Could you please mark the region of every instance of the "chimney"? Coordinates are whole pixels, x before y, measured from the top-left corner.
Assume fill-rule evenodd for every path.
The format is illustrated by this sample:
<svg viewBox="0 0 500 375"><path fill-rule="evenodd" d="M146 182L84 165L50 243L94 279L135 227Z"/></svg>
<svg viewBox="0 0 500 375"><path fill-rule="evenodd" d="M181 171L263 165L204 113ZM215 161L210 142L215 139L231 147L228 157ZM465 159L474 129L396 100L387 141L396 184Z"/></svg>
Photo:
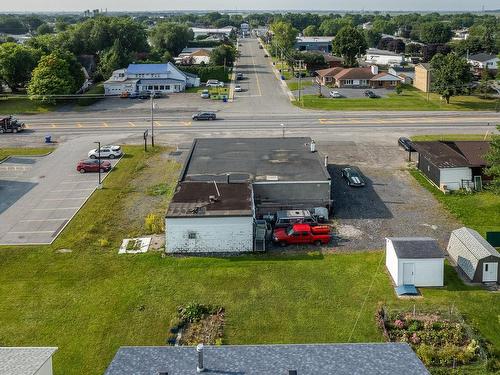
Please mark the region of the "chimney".
<svg viewBox="0 0 500 375"><path fill-rule="evenodd" d="M227 179L226 183L227 181L227 184L230 184L230 175L228 172L226 175Z"/></svg>
<svg viewBox="0 0 500 375"><path fill-rule="evenodd" d="M166 371L159 371L157 375L168 375L168 372Z"/></svg>
<svg viewBox="0 0 500 375"><path fill-rule="evenodd" d="M371 68L372 75L373 74L375 75L378 74L378 67L377 65L372 65Z"/></svg>
<svg viewBox="0 0 500 375"><path fill-rule="evenodd" d="M204 348L203 344L198 344L196 348L197 354L198 352L198 357L197 372L199 373L205 371L203 361L203 352Z"/></svg>
<svg viewBox="0 0 500 375"><path fill-rule="evenodd" d="M316 152L316 145L314 140L312 140L310 144L310 150L312 153Z"/></svg>
<svg viewBox="0 0 500 375"><path fill-rule="evenodd" d="M328 155L325 155L324 160L324 167L327 167L328 165Z"/></svg>

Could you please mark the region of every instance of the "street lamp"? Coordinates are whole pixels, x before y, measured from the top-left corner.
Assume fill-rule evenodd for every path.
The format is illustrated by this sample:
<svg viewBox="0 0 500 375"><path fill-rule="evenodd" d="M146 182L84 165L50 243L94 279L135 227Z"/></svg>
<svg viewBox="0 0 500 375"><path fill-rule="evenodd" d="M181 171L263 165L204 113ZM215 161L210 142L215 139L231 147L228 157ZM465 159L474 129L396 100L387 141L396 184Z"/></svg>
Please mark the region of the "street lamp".
<svg viewBox="0 0 500 375"><path fill-rule="evenodd" d="M98 147L98 184L98 188L99 190L102 186L101 173L101 154L100 149L101 151L101 145L100 141L96 141L98 142L94 142Z"/></svg>
<svg viewBox="0 0 500 375"><path fill-rule="evenodd" d="M282 130L282 138L285 138L285 126L282 122L281 126Z"/></svg>

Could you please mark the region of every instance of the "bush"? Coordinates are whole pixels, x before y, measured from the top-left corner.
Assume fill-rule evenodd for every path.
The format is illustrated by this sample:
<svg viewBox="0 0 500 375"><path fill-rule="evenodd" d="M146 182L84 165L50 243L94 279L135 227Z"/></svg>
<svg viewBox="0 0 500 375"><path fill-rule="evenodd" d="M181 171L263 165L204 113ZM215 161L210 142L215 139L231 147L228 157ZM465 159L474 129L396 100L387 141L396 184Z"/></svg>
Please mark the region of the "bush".
<svg viewBox="0 0 500 375"><path fill-rule="evenodd" d="M191 303L187 305L179 307L178 312L179 319L184 322L197 322L201 320L204 316L212 312L213 308L209 306L197 303Z"/></svg>
<svg viewBox="0 0 500 375"><path fill-rule="evenodd" d="M99 238L99 243L100 247L105 247L109 246L109 241L107 239L101 238L100 240Z"/></svg>
<svg viewBox="0 0 500 375"><path fill-rule="evenodd" d="M153 213L149 213L145 219L145 228L148 234L152 234L159 233L164 231L164 226L163 217L155 214Z"/></svg>
<svg viewBox="0 0 500 375"><path fill-rule="evenodd" d="M225 71L223 66L197 66L193 65L191 66L180 66L179 69L184 72L194 74L199 77L201 82L205 82L210 79L218 80L222 82L229 82L229 69L226 68Z"/></svg>

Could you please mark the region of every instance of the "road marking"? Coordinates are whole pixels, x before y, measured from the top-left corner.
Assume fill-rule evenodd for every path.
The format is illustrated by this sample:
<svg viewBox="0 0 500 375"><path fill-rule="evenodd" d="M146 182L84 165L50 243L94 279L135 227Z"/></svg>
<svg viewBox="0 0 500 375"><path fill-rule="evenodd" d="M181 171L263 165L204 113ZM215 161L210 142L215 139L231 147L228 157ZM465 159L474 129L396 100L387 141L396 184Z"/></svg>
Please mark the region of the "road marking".
<svg viewBox="0 0 500 375"><path fill-rule="evenodd" d="M56 208L34 208L33 211L42 211L59 210L73 210L81 208L79 207L60 207Z"/></svg>
<svg viewBox="0 0 500 375"><path fill-rule="evenodd" d="M77 127L80 128L82 128L83 127L81 123L77 123Z"/></svg>
<svg viewBox="0 0 500 375"><path fill-rule="evenodd" d="M38 222L55 221L61 221L68 220L71 218L55 218L53 219L33 219L21 220L18 222Z"/></svg>
<svg viewBox="0 0 500 375"><path fill-rule="evenodd" d="M87 199L86 195L85 197L76 197L58 198L46 198L42 200L44 201L57 201L72 200L76 200Z"/></svg>
<svg viewBox="0 0 500 375"><path fill-rule="evenodd" d="M51 125L51 128L57 128L57 127L53 122Z"/></svg>
<svg viewBox="0 0 500 375"><path fill-rule="evenodd" d="M65 192L82 191L90 191L95 189L93 188L87 188L85 189L72 189L54 190L53 190L48 193L56 193Z"/></svg>
<svg viewBox="0 0 500 375"><path fill-rule="evenodd" d="M12 231L7 233L8 234L28 234L43 233L45 234L54 233L54 231Z"/></svg>
<svg viewBox="0 0 500 375"><path fill-rule="evenodd" d="M186 121L188 122L180 122L185 126L189 126L193 123L190 121Z"/></svg>
<svg viewBox="0 0 500 375"><path fill-rule="evenodd" d="M154 124L157 126L162 126L162 124L157 121L154 121Z"/></svg>
<svg viewBox="0 0 500 375"><path fill-rule="evenodd" d="M262 96L262 92L261 89L259 77L256 68L256 66L253 54L252 56L252 60L254 71L256 78L257 85L259 93L259 96Z"/></svg>
<svg viewBox="0 0 500 375"><path fill-rule="evenodd" d="M105 122L103 122L103 127L107 127L106 128L110 126Z"/></svg>
<svg viewBox="0 0 500 375"><path fill-rule="evenodd" d="M130 126L135 127L137 126L132 122L128 122Z"/></svg>

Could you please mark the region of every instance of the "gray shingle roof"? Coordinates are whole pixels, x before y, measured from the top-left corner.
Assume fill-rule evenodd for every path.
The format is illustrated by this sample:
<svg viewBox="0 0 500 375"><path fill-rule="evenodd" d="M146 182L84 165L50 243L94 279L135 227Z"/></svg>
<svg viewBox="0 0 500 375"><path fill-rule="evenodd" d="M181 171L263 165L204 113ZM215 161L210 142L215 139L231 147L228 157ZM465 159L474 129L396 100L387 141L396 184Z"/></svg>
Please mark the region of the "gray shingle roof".
<svg viewBox="0 0 500 375"><path fill-rule="evenodd" d="M496 58L496 55L485 53L477 53L479 54L470 55L468 59L472 61L476 61L483 62Z"/></svg>
<svg viewBox="0 0 500 375"><path fill-rule="evenodd" d="M390 237L392 238L386 238L392 242L398 258L411 259L440 258L444 258L444 254L435 239L426 237Z"/></svg>
<svg viewBox="0 0 500 375"><path fill-rule="evenodd" d="M0 374L5 375L34 375L46 361L57 351L57 347L0 347Z"/></svg>
<svg viewBox="0 0 500 375"><path fill-rule="evenodd" d="M271 375L288 374L288 370L297 370L297 375L349 375L374 374L383 375L430 374L407 343L374 343L372 344L322 344L288 345L209 346L204 348L204 366L208 374L259 375ZM121 347L104 375L155 375L160 371L164 371L171 375L196 375L197 355L195 347Z"/></svg>

